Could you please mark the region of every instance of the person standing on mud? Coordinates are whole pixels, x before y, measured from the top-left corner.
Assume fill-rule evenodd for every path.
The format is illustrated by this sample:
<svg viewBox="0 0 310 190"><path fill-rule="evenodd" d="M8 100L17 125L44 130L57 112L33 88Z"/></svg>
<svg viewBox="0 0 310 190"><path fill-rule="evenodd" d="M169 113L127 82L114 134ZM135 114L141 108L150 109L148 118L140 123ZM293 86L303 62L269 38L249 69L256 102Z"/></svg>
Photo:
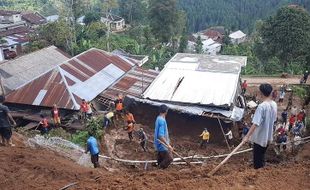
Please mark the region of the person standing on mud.
<svg viewBox="0 0 310 190"><path fill-rule="evenodd" d="M16 126L16 123L11 115L7 106L3 105L4 100L5 102L5 97L1 95L0 98L0 133L2 140L2 144L5 146L15 146L12 142L12 138L11 140L12 134L12 126Z"/></svg>
<svg viewBox="0 0 310 190"><path fill-rule="evenodd" d="M59 127L61 125L60 114L59 110L56 104L55 105L54 103L53 108L51 112L55 127Z"/></svg>
<svg viewBox="0 0 310 190"><path fill-rule="evenodd" d="M169 134L167 125L166 118L168 111L168 107L165 105L161 105L159 108L159 114L156 119L155 124L154 143L155 149L157 152L157 161L158 165L161 169L165 169L166 168L170 165L173 160L172 155L173 148L170 144Z"/></svg>
<svg viewBox="0 0 310 190"><path fill-rule="evenodd" d="M146 148L148 138L147 137L146 133L144 132L143 128L140 128L138 132L139 139L140 143L140 145L144 151L145 153L147 150L147 146Z"/></svg>
<svg viewBox="0 0 310 190"><path fill-rule="evenodd" d="M88 132L89 137L87 141L87 145L85 153L86 155L88 152L89 151L91 155L91 162L93 163L94 167L95 168L96 168L100 167L99 162L99 148L96 138L94 137L92 132Z"/></svg>
<svg viewBox="0 0 310 190"><path fill-rule="evenodd" d="M264 167L265 163L265 154L269 143L273 142L273 128L274 124L277 119L277 106L270 96L273 90L271 84L261 84L259 87L260 92L260 96L263 102L259 104L255 112L252 122L253 123L248 133L243 140L245 142L250 141L254 143L253 150L253 156L254 168L257 169Z"/></svg>
<svg viewBox="0 0 310 190"><path fill-rule="evenodd" d="M202 137L201 143L200 144L200 148L203 148L203 146L207 146L207 145L209 142L210 134L207 129L206 127L200 136L201 137Z"/></svg>

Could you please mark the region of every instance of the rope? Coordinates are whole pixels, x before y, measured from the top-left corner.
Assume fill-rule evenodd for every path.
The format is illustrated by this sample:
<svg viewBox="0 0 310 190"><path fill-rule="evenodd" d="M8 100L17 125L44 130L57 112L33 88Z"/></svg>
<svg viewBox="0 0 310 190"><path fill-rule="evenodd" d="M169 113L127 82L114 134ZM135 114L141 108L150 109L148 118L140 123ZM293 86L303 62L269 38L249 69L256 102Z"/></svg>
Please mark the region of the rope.
<svg viewBox="0 0 310 190"><path fill-rule="evenodd" d="M146 164L144 163L157 163L157 160L144 160L146 161L138 160L130 160L115 158L102 155L99 155L99 157L109 160L112 160L125 163ZM222 154L224 155L220 155L210 156L206 157L197 155L192 156L184 157L185 161L187 159L199 159L204 160L214 158L218 158L225 157L229 154ZM180 158L174 158L173 160L174 164L184 164L187 162L178 162L183 160ZM243 153L252 151L252 148L244 150L240 151L239 151L233 154L234 155L240 154ZM192 163L196 164L200 164L203 162L189 162Z"/></svg>

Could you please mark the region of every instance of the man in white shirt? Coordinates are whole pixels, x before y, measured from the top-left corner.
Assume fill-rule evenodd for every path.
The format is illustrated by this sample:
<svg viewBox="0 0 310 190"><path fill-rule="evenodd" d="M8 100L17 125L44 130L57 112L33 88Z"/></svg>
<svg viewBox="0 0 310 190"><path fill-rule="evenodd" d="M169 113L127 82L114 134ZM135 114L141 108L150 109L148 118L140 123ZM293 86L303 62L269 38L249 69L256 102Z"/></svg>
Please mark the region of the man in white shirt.
<svg viewBox="0 0 310 190"><path fill-rule="evenodd" d="M273 133L274 129L273 128L274 124L277 119L277 107L276 103L272 100L271 95L273 89L270 84L261 84L259 88L260 92L260 96L262 103L258 105L252 120L252 125L248 133L244 138L243 141L247 142L249 140L254 143L253 150L253 154L254 168L257 169L264 167L265 163L265 154L269 143L273 142Z"/></svg>

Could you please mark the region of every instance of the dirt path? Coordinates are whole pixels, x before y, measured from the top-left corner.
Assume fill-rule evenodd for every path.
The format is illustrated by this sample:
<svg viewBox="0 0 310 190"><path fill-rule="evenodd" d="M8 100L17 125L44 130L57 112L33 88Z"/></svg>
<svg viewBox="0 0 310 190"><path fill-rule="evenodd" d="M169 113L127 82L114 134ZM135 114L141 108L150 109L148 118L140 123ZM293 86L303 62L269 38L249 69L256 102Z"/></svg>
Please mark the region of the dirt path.
<svg viewBox="0 0 310 190"><path fill-rule="evenodd" d="M285 78L275 77L242 77L242 81L245 80L247 80L248 84L256 85L263 83L269 83L274 85L291 84L299 84L300 82L300 77ZM310 80L309 81L308 79L307 84L310 85Z"/></svg>

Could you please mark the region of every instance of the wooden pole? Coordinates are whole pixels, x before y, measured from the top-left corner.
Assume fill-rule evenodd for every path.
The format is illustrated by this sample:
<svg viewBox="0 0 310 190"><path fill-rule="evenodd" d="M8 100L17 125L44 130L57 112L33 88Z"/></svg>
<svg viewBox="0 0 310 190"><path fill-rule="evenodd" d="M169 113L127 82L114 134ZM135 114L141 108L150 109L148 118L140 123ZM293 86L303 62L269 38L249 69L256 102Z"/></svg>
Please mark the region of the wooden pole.
<svg viewBox="0 0 310 190"><path fill-rule="evenodd" d="M5 89L3 85L2 77L0 74L0 84L2 92L2 95L5 96L6 92L5 94Z"/></svg>
<svg viewBox="0 0 310 190"><path fill-rule="evenodd" d="M173 149L172 152L173 153L179 157L180 157L182 161L186 162L187 165L191 167L193 166L189 163L191 162L189 162L185 159L179 154L175 151ZM167 148L169 147L159 139L157 139L159 142Z"/></svg>
<svg viewBox="0 0 310 190"><path fill-rule="evenodd" d="M208 174L209 178L210 177L220 169L228 160L232 155L242 147L245 142L243 141L227 156L218 166L217 166L210 172Z"/></svg>
<svg viewBox="0 0 310 190"><path fill-rule="evenodd" d="M221 130L225 139L227 146L229 150L230 152L231 150L231 148L228 142L226 135L224 131L221 123L219 118L217 118L218 121L220 125Z"/></svg>

